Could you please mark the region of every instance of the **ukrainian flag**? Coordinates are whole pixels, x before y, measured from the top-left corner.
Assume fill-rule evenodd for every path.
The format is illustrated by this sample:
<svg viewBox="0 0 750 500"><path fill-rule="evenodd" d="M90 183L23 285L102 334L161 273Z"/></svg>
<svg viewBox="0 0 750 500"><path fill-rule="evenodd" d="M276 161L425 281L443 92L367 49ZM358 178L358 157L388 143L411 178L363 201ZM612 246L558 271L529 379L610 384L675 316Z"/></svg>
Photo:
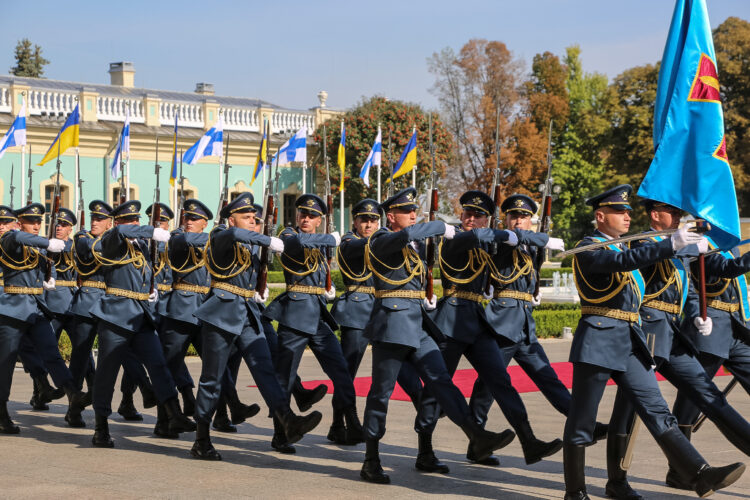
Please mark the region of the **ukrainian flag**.
<svg viewBox="0 0 750 500"><path fill-rule="evenodd" d="M174 135L173 142L172 162L170 174L170 185L174 186L177 178L178 172L178 166L177 145L178 123L179 113L175 113Z"/></svg>
<svg viewBox="0 0 750 500"><path fill-rule="evenodd" d="M60 154L62 154L70 147L77 147L79 144L79 136L80 118L79 107L77 103L74 110L68 117L56 138L43 158L38 164L39 166L43 165Z"/></svg>
<svg viewBox="0 0 750 500"><path fill-rule="evenodd" d="M264 129L263 136L259 153L256 162L251 181L251 185L258 177L264 168L268 149L267 140L268 124L266 119L264 122Z"/></svg>
<svg viewBox="0 0 750 500"><path fill-rule="evenodd" d="M408 173L416 167L417 157L417 131L415 129L402 154L397 165L392 172L389 182L396 178Z"/></svg>
<svg viewBox="0 0 750 500"><path fill-rule="evenodd" d="M344 122L342 119L341 126L341 137L338 150L338 155L337 162L340 169L340 173L341 177L339 191L344 192L345 171L345 154L346 132Z"/></svg>

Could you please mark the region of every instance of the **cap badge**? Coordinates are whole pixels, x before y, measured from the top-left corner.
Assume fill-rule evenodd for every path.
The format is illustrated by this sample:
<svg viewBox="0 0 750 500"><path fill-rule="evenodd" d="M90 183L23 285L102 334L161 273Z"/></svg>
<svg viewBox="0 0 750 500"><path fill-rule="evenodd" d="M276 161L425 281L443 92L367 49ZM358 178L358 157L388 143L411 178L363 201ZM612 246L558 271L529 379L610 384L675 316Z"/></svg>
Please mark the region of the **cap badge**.
<svg viewBox="0 0 750 500"><path fill-rule="evenodd" d="M373 205L368 203L365 207L365 210L368 211L374 211L374 207Z"/></svg>
<svg viewBox="0 0 750 500"><path fill-rule="evenodd" d="M413 201L414 196L412 192L410 192L406 194L406 199L410 201Z"/></svg>
<svg viewBox="0 0 750 500"><path fill-rule="evenodd" d="M481 204L482 200L481 198L477 196L478 197L473 198L472 203L477 204L477 205Z"/></svg>
<svg viewBox="0 0 750 500"><path fill-rule="evenodd" d="M515 206L518 208L522 208L524 205L524 201L521 199L517 199L515 202Z"/></svg>
<svg viewBox="0 0 750 500"><path fill-rule="evenodd" d="M33 208L29 211L34 214L39 214L39 212L40 212L38 207L31 207Z"/></svg>
<svg viewBox="0 0 750 500"><path fill-rule="evenodd" d="M315 205L315 201L312 199L308 199L306 203L307 206L309 207L313 207Z"/></svg>
<svg viewBox="0 0 750 500"><path fill-rule="evenodd" d="M188 205L187 209L192 211L197 209L196 205L191 203L192 204Z"/></svg>
<svg viewBox="0 0 750 500"><path fill-rule="evenodd" d="M623 201L627 201L628 199L628 195L627 191L623 191L620 195Z"/></svg>

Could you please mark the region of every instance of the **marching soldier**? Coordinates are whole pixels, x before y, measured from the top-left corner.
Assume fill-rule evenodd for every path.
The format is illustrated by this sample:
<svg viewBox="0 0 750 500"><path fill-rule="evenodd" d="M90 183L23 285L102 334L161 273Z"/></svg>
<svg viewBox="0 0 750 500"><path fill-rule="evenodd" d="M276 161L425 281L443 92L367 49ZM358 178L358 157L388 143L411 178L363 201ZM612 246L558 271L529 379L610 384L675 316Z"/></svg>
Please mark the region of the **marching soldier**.
<svg viewBox="0 0 750 500"><path fill-rule="evenodd" d="M366 481L383 484L391 482L389 476L383 471L379 456L379 441L384 435L388 404L403 363L407 362L413 365L448 417L461 428L469 438L471 452L481 459L511 442L515 434L509 430L499 433L487 432L475 423L463 395L453 383L435 339L441 342L445 339L427 314L426 307L435 309L436 297L425 298L425 264L416 247L418 242L426 238L443 236L450 241L456 232L454 227L438 221L416 224L416 190L408 187L387 199L382 205L387 217L389 228L381 228L370 237L365 252L365 261L375 277L375 301L372 315L365 331L372 345L372 385L368 395L364 418L366 453L360 476Z"/></svg>
<svg viewBox="0 0 750 500"><path fill-rule="evenodd" d="M149 372L157 399L164 407L170 421L170 432L190 432L195 430L195 424L186 418L180 411L174 382L166 366L166 362L155 329L157 325L154 305L158 298L158 290L150 290L150 282L155 263L150 262L150 256L147 248L149 239L165 243L169 238L169 232L160 228L139 225L141 203L135 199L120 205L111 212L117 225L99 236L101 251L94 244L92 251L97 263L104 268L105 296L91 308L91 315L98 319L99 351L99 365L95 376L94 407L96 423L93 441L94 446L112 448L114 444L109 432L107 419L111 412L111 400L119 368L127 354L128 348L132 348L139 360Z"/></svg>
<svg viewBox="0 0 750 500"><path fill-rule="evenodd" d="M586 445L592 441L597 408L607 382L611 378L635 406L646 427L655 439L674 468L683 476L693 482L696 493L701 496L731 484L744 473L745 465L741 463L712 468L683 435L661 394L653 369L654 361L648 348L638 312L645 292L645 284L639 269L669 258L690 244L706 247L704 238L683 228L667 239L631 249L624 249L616 244L576 254L573 263L574 276L581 301L582 316L574 336L570 357L573 367L572 401L564 432L564 474L567 500L587 498L584 473ZM583 240L578 246L611 240L629 231L631 207L627 201L633 189L628 185L621 185L585 201L593 207L597 225L594 235ZM614 414L609 426L616 433L618 415Z"/></svg>
<svg viewBox="0 0 750 500"><path fill-rule="evenodd" d="M317 411L304 416L296 416L289 407L288 396L276 376L267 342L263 333L259 310L254 299L255 292L252 288L254 270L251 245L267 246L270 250L280 252L285 247L279 238L265 236L249 230L255 221L252 193L244 192L222 209L220 216L228 221L228 226L219 225L210 232L204 263L211 276L211 290L207 299L193 314L203 323L201 327L203 362L196 407L195 419L198 425L195 442L191 451L194 457L207 460L220 460L221 456L211 444L209 426L220 395L222 379L232 347L236 346L241 353L257 384L262 396L280 424L288 440L293 443L317 426L323 416Z"/></svg>
<svg viewBox="0 0 750 500"><path fill-rule="evenodd" d="M286 292L278 296L265 310L264 317L279 321L277 371L283 387L291 393L304 349L309 345L325 372L334 384L333 409L343 413L346 423L346 444L355 444L363 441L361 424L357 415L354 386L339 343L333 332L339 327L326 307L326 301L335 298L335 288L326 293L325 284L328 267L323 249L336 247L340 242L340 234L314 234L326 211L326 206L321 198L313 194L303 194L294 202L297 209L296 228L287 227L279 235L284 244L284 251L280 257L286 283ZM275 447L282 449L287 448L277 425L277 431L274 436Z"/></svg>
<svg viewBox="0 0 750 500"><path fill-rule="evenodd" d="M3 272L4 292L0 297L0 381L0 433L15 434L21 432L9 417L7 406L18 349L22 338L29 337L57 386L64 389L69 401L68 415L77 420L84 408L84 395L76 389L71 374L61 357L50 321L52 314L44 299L44 291L53 289L55 285L55 275L53 267L49 281L45 281L45 272L50 263L45 252L57 253L64 250L65 242L55 238L49 239L38 236L45 208L39 203L31 203L13 213L19 220L21 230L6 231L0 238L0 266Z"/></svg>
<svg viewBox="0 0 750 500"><path fill-rule="evenodd" d="M563 447L560 439L547 442L537 439L532 431L525 408L519 394L513 387L506 368L512 355L497 334L517 326L524 333L524 319L531 316L530 309L531 296L525 288L523 292L515 289L522 283L513 284L518 278L532 273L532 261L525 248L529 246L562 249L562 240L525 230L498 230L486 228L489 216L495 211L494 199L479 191L468 191L459 198L462 208L460 224L453 239L441 241L439 249L439 261L444 292L434 317L436 325L447 337L446 345L441 350L449 373L452 377L463 355L477 371L483 390L489 393L490 401L496 401L519 438L527 464L533 464L559 451ZM422 471L448 473L448 468L435 457L431 444L431 437L439 416L439 409L431 395L424 399L426 408L418 422L419 452L416 467ZM499 287L496 297L507 297L509 304L503 304L505 309L524 316L522 320L497 315L491 305L486 310L482 305L487 278L490 271ZM495 456L475 457L470 446L466 457L473 462L480 460L482 464L499 465ZM486 258L490 243L498 245L495 259L503 267L488 266ZM503 211L509 203L516 207L514 199L526 204L531 201L514 195L504 202ZM483 418L476 421L484 425L488 408L484 409ZM520 336L516 330L512 335Z"/></svg>

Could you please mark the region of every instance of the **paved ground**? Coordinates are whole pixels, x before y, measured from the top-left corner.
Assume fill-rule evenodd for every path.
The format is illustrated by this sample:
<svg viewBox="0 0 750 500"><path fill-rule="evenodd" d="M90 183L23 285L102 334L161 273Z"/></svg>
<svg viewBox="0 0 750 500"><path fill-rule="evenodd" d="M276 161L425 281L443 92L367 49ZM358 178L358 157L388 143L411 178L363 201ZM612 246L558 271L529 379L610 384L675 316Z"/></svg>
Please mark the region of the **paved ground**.
<svg viewBox="0 0 750 500"><path fill-rule="evenodd" d="M343 447L329 444L325 438L330 421L330 395L316 406L325 413L320 427L297 444L297 455L280 455L270 450L271 420L260 415L241 425L239 434L215 434L213 440L225 459L220 462L200 462L189 457L193 433L175 441L156 438L151 435L156 412L147 410L145 422L133 425L115 417L110 426L117 444L114 450L93 449L91 443L93 415L90 409L84 413L89 429L70 429L63 423L64 405L52 405L50 412L31 412L27 403L32 390L30 379L17 368L9 406L22 432L16 436L0 436L0 498L116 497L135 498L277 497L281 498L396 497L420 498L435 495L518 499L563 497L562 453L534 465L526 466L517 440L501 451L502 467L490 468L468 464L464 459L467 440L456 426L443 418L433 439L440 458L452 468L447 476L421 474L413 468L417 440L412 429L414 410L409 402L391 402L387 433L381 445L382 460L394 483L388 486L371 485L358 479L365 446ZM664 487L663 481L668 465L649 433L641 431L630 481L646 498L665 499L687 498L678 491ZM564 420L538 393L523 394L535 432L546 440L561 436ZM695 437L694 442L710 463L721 464L744 460L742 454L731 447L710 422ZM605 446L601 443L588 449L588 488L593 497L603 497L606 479ZM714 498L750 498L750 471L731 488L715 494ZM300 373L304 381L325 378L312 354L306 352ZM566 361L569 341L554 340L543 343L552 361ZM247 370L240 370L241 397L245 402L260 401ZM729 397L741 413L750 419L750 397L739 389ZM601 407L600 420L607 420L616 389L608 386ZM498 408L491 410L490 428L498 430L508 426ZM672 402L676 392L665 382L661 383L667 401ZM200 363L192 359L188 365L197 381ZM371 370L369 353L361 368L363 375ZM360 415L364 412L364 398L357 398ZM719 378L720 387L728 382L728 377Z"/></svg>

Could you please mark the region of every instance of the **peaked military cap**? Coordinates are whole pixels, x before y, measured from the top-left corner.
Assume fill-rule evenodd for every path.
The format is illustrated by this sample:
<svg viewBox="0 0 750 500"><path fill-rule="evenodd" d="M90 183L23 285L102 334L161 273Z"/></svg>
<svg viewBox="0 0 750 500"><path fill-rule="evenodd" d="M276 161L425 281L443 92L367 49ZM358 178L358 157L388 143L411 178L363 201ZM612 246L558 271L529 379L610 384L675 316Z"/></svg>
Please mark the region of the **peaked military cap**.
<svg viewBox="0 0 750 500"><path fill-rule="evenodd" d="M13 209L5 205L0 205L0 221L4 222L9 221L14 221L17 219Z"/></svg>
<svg viewBox="0 0 750 500"><path fill-rule="evenodd" d="M113 208L108 204L100 200L94 200L89 203L90 216L95 217L107 218L112 216Z"/></svg>
<svg viewBox="0 0 750 500"><path fill-rule="evenodd" d="M416 202L417 196L416 188L410 187L400 191L386 200L381 205L382 209L386 212L394 208L399 208L409 210L415 210L419 207Z"/></svg>
<svg viewBox="0 0 750 500"><path fill-rule="evenodd" d="M586 204L593 207L595 210L602 207L609 207L618 210L633 210L629 203L629 198L632 193L632 187L628 184L623 184L610 189L601 194L590 198L586 200Z"/></svg>
<svg viewBox="0 0 750 500"><path fill-rule="evenodd" d="M160 207L160 221L164 222L168 222L174 217L174 213L168 206L163 203L159 203ZM146 215L150 218L153 208L153 204L146 208Z"/></svg>
<svg viewBox="0 0 750 500"><path fill-rule="evenodd" d="M43 205L39 203L31 203L26 206L15 210L14 212L17 218L24 217L32 219L37 218L41 221L41 216L45 214L45 209Z"/></svg>
<svg viewBox="0 0 750 500"><path fill-rule="evenodd" d="M184 201L183 210L184 215L190 217L196 217L208 220L213 218L213 213L205 204L200 201L196 199L188 199Z"/></svg>
<svg viewBox="0 0 750 500"><path fill-rule="evenodd" d="M519 212L525 214L532 215L537 212L538 207L534 200L528 196L520 193L515 193L506 198L501 205L501 209L503 213Z"/></svg>
<svg viewBox="0 0 750 500"><path fill-rule="evenodd" d="M299 211L306 212L315 216L323 216L327 211L327 207L324 201L318 196L314 194L309 193L299 196L295 202L295 206Z"/></svg>
<svg viewBox="0 0 750 500"><path fill-rule="evenodd" d="M459 201L463 209L479 212L485 215L490 215L494 213L495 209L494 201L490 196L483 192L476 190L471 190L466 192L460 197Z"/></svg>
<svg viewBox="0 0 750 500"><path fill-rule="evenodd" d="M57 218L58 222L63 222L71 225L72 226L77 223L77 219L73 211L69 209L65 208L60 208L58 212Z"/></svg>
<svg viewBox="0 0 750 500"><path fill-rule="evenodd" d="M642 203L646 211L649 212L654 209L670 209L677 210L683 212L685 212L678 207L673 206L666 203L655 200L648 199L644 199Z"/></svg>
<svg viewBox="0 0 750 500"><path fill-rule="evenodd" d="M243 192L230 202L222 209L220 214L221 218L226 218L235 213L255 212L254 203L254 198L251 192Z"/></svg>
<svg viewBox="0 0 750 500"><path fill-rule="evenodd" d="M263 222L263 215L264 207L261 205L256 203L253 205L255 208L256 213L255 216L256 220L259 224Z"/></svg>
<svg viewBox="0 0 750 500"><path fill-rule="evenodd" d="M135 217L140 218L141 201L135 200L129 200L124 203L119 205L112 210L111 214L115 219L122 218L131 218Z"/></svg>
<svg viewBox="0 0 750 500"><path fill-rule="evenodd" d="M376 201L372 199L366 198L355 204L352 210L352 217L364 216L375 217L379 218L381 214L380 213L380 205Z"/></svg>

